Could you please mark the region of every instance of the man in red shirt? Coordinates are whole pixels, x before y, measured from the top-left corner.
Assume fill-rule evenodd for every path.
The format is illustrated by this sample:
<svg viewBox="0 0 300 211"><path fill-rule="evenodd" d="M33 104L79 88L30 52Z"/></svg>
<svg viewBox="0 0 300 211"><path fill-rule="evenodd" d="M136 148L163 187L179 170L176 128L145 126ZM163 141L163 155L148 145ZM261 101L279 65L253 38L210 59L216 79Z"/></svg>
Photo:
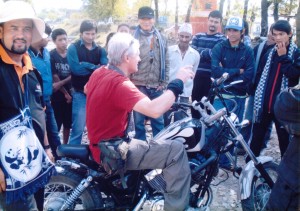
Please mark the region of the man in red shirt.
<svg viewBox="0 0 300 211"><path fill-rule="evenodd" d="M136 111L153 118L157 118L167 111L172 105L177 97L183 90L183 82L193 78L194 74L190 67L183 67L178 73L176 79L170 82L165 92L160 96L151 101L150 99L137 89L135 85L129 80L128 76L138 70L138 62L140 61L138 41L129 34L125 33L117 33L111 39L109 43L108 50L109 66L97 69L91 76L85 88L87 96L87 126L91 149L95 160L99 161L100 155L98 147L99 142L117 137L124 137L128 122L128 117L132 110ZM182 142L174 140L154 141L149 142L132 139L129 143L129 148L125 165L127 170L154 169L162 169L164 177L166 183L165 204L164 210L181 211L187 208L189 200L190 174L190 170L186 153Z"/></svg>

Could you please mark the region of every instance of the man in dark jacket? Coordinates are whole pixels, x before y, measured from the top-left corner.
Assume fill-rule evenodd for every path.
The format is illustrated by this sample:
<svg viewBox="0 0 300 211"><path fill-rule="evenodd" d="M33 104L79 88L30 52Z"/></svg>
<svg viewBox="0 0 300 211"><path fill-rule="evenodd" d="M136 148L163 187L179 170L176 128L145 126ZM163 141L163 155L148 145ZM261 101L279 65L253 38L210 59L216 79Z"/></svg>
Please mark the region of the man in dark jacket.
<svg viewBox="0 0 300 211"><path fill-rule="evenodd" d="M274 106L275 114L277 120L281 122L284 126L290 136L290 141L287 149L282 159L278 169L278 178L272 190L268 204L268 210L300 210L300 142L300 83L296 87L282 91L278 96Z"/></svg>
<svg viewBox="0 0 300 211"><path fill-rule="evenodd" d="M228 19L225 29L228 39L218 44L213 48L212 53L212 74L213 78L217 78L221 77L224 73L228 73L229 77L225 83L227 84L233 81L243 80L243 82L235 85L228 89L227 88L228 92L223 93L222 95L227 106L229 110L232 110L235 106L233 99L236 103L236 110L234 111L240 121L242 122L245 105L245 100L247 96L247 88L252 80L253 76L254 68L254 61L253 50L248 46L243 43L242 40L244 33L244 22L241 18L237 17L232 17ZM222 154L220 161L220 166L226 169L231 169L232 165L230 164L228 159ZM214 107L217 109L223 108L224 106L219 98L216 98L214 102Z"/></svg>
<svg viewBox="0 0 300 211"><path fill-rule="evenodd" d="M279 145L282 157L289 143L289 136L286 131L274 116L274 105L277 95L285 88L289 86L295 86L298 82L300 74L300 51L292 41L292 30L288 21L280 20L273 25L272 33L276 43L275 47L270 50L270 52L265 55L262 61L263 62L257 72L255 83L254 114L253 136L251 140L250 147L253 152L258 157L262 148L264 137L267 131L270 122L274 121L279 141Z"/></svg>
<svg viewBox="0 0 300 211"><path fill-rule="evenodd" d="M34 199L33 194L47 182L50 175L41 174L35 175L36 170L38 165L44 165L44 162L32 165L26 164L29 172L27 173L23 162L25 153L24 146L26 147L26 141L4 137L3 134L8 134L18 126L24 126L24 119L16 119L19 121L14 121L19 115L28 117L29 124L33 123L33 127L37 136L46 150L47 154L51 156L51 152L45 134L45 121L43 108L40 104L40 98L42 94L40 84L34 73L31 61L27 51L31 43L39 40L44 32L45 26L44 22L36 17L34 10L29 4L22 1L6 1L0 8L0 105L0 141L1 145L0 176L0 210L12 211L17 210L29 211L30 210L37 210L36 203ZM40 155L40 150L35 147L34 155ZM29 105L31 115L24 112ZM15 150L18 150L17 155L9 154ZM6 156L11 156L3 159L3 152L7 152ZM30 178L26 177L32 173L34 176ZM19 171L23 169L25 173ZM20 142L15 144L16 140ZM33 161L34 159L27 161Z"/></svg>

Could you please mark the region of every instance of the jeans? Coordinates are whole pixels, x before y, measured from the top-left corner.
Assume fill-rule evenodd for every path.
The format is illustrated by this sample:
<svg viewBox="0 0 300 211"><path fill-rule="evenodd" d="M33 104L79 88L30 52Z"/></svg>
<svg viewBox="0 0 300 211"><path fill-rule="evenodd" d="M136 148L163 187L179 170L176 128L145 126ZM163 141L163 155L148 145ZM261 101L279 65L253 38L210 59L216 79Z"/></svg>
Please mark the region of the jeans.
<svg viewBox="0 0 300 211"><path fill-rule="evenodd" d="M246 101L245 106L244 119L248 119L250 121L250 125L242 129L241 132L245 140L245 141L249 143L252 138L253 124L253 120L254 102L254 96L249 96ZM268 128L268 130L264 138L264 143L263 148L266 148L268 142L271 137L272 127L273 124L271 123Z"/></svg>
<svg viewBox="0 0 300 211"><path fill-rule="evenodd" d="M6 205L5 200L6 200L5 193L1 193L0 196L0 210L3 211L38 211L37 206L36 208L36 203L34 198L33 195L28 196L25 201L18 201L11 204L10 205Z"/></svg>
<svg viewBox="0 0 300 211"><path fill-rule="evenodd" d="M236 108L236 109L234 112L237 116L240 123L243 119L243 118L245 107L245 98L241 98L235 97L231 99L224 99L226 105L229 111L231 111L235 106L235 102L234 104L233 100L237 103ZM219 162L220 166L223 167L230 165L230 161L229 160L225 154L221 154ZM213 106L214 106L216 110L218 110L224 107L224 106L219 98L215 98ZM232 154L232 151L231 152Z"/></svg>
<svg viewBox="0 0 300 211"><path fill-rule="evenodd" d="M169 125L171 122L172 116L170 116L172 112L173 111L167 111L164 115L164 123L165 127ZM185 118L186 117L188 116L182 111L177 111L179 112L174 112L174 122ZM189 102L189 98L187 97L179 97L179 102L187 103ZM187 110L184 111L187 112Z"/></svg>
<svg viewBox="0 0 300 211"><path fill-rule="evenodd" d="M74 92L72 96L73 97L72 104L72 130L69 142L67 143L72 144L81 144L82 137L86 123L86 95L82 92Z"/></svg>
<svg viewBox="0 0 300 211"><path fill-rule="evenodd" d="M230 112L234 108L235 104L233 101L234 100L237 104L236 110L234 112L237 116L239 120L240 123L243 119L244 112L245 108L245 103L246 99L245 98L241 98L235 97L231 99L224 99L226 105ZM219 98L216 98L214 101L213 106L214 106L216 110L218 110L224 107L224 106Z"/></svg>
<svg viewBox="0 0 300 211"><path fill-rule="evenodd" d="M45 101L46 108L45 113L46 111L46 123L47 135L49 143L50 146L54 157L55 157L56 160L58 157L56 152L57 148L57 147L61 145L61 142L59 137L57 124L55 118L54 111L53 109L50 101Z"/></svg>
<svg viewBox="0 0 300 211"><path fill-rule="evenodd" d="M146 116L138 112L134 112L135 130L135 138L138 139L142 140L146 140L146 134L144 122L145 122ZM153 135L154 138L164 127L164 122L163 115L155 119L149 117L151 124ZM148 88L144 86L137 86L138 89L152 100L158 97L163 94L163 90L157 91L156 88Z"/></svg>

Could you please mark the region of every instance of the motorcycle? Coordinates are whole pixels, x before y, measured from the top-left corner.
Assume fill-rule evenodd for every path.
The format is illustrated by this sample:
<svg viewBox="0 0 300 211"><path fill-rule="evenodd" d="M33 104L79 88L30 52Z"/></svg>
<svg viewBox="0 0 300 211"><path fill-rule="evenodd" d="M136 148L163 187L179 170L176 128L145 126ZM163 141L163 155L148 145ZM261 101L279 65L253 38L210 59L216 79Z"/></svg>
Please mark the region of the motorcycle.
<svg viewBox="0 0 300 211"><path fill-rule="evenodd" d="M235 168L240 175L239 179L242 204L245 210L253 208L259 209L265 205L269 193L277 175L269 172L276 172L277 165L269 157L255 157L239 131L235 116L226 107L217 111L205 96L200 102L186 103L175 103L173 107L176 110L183 108L193 108L199 111L202 119L195 119L188 117L171 124L154 137L154 141L160 139L169 140L181 140L188 154L192 180L190 185L191 189L190 198L190 206L208 211L213 197L210 185L213 179L217 176L219 167L218 162L221 154L226 153L239 142L252 160L243 169ZM163 192L166 190L161 169L132 171L127 171L123 179L118 175L108 175L101 166L93 160L87 145L61 145L58 149L58 153L61 159L56 161L57 175L53 176L45 188L44 203L44 210L50 211L67 210L140 210L157 211L164 210ZM231 83L227 87L223 84L227 77L224 76L214 82L213 93L222 97L219 93L228 87L233 86L236 82ZM123 185L125 179L126 186Z"/></svg>

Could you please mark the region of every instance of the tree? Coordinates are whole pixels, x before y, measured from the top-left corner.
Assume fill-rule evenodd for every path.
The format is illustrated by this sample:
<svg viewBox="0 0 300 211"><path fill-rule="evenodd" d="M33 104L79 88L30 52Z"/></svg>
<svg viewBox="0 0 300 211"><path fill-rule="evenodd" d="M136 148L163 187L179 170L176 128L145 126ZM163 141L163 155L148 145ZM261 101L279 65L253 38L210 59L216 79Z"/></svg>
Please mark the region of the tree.
<svg viewBox="0 0 300 211"><path fill-rule="evenodd" d="M290 17L294 16L297 12L297 10L299 2L297 3L298 0L281 0L280 5L279 3L279 8L278 8L280 16L282 17L286 17L289 22Z"/></svg>
<svg viewBox="0 0 300 211"><path fill-rule="evenodd" d="M223 11L225 0L220 0L219 5L219 10L222 16L223 16Z"/></svg>
<svg viewBox="0 0 300 211"><path fill-rule="evenodd" d="M268 33L268 9L272 2L267 0L261 0L261 33L260 35L264 37L266 37Z"/></svg>
<svg viewBox="0 0 300 211"><path fill-rule="evenodd" d="M296 45L299 46L300 46L300 2L298 8L298 9L296 17Z"/></svg>
<svg viewBox="0 0 300 211"><path fill-rule="evenodd" d="M176 0L176 4L175 15L175 33L177 36L178 32L178 27L179 29L178 22L178 0Z"/></svg>
<svg viewBox="0 0 300 211"><path fill-rule="evenodd" d="M191 0L187 11L185 22L190 22L190 18L192 6L194 2L194 0Z"/></svg>
<svg viewBox="0 0 300 211"><path fill-rule="evenodd" d="M159 13L158 0L154 0L155 10L155 22L158 23Z"/></svg>
<svg viewBox="0 0 300 211"><path fill-rule="evenodd" d="M273 9L274 22L278 21L279 17L278 11L280 0L274 0L274 11Z"/></svg>
<svg viewBox="0 0 300 211"><path fill-rule="evenodd" d="M243 19L246 20L247 20L247 18L248 6L249 0L244 0L244 10Z"/></svg>
<svg viewBox="0 0 300 211"><path fill-rule="evenodd" d="M89 17L94 19L97 20L101 20L106 19L110 17L119 17L124 15L127 8L127 5L125 1L119 0L84 0L84 8L85 12L89 15Z"/></svg>

